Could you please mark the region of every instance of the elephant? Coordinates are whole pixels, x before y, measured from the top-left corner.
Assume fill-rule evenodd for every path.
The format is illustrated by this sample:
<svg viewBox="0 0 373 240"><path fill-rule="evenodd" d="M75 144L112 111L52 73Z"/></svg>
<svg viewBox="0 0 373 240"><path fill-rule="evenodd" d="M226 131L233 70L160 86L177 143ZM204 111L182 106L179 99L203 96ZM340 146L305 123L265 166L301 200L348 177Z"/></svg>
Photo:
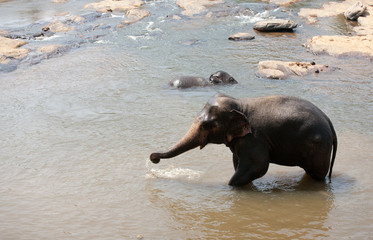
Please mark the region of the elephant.
<svg viewBox="0 0 373 240"><path fill-rule="evenodd" d="M225 144L233 154L233 164L235 172L228 183L232 186L243 186L265 175L270 163L287 166L298 166L304 169L306 173L314 179L320 181L324 181L328 171L330 180L337 149L337 136L331 121L321 110L309 101L297 97L280 95L254 98L235 98L222 94L217 94L208 101L202 110L197 116L187 132L169 151L152 153L149 158L154 164L159 163L161 159L172 158L199 146L202 150L208 143L219 144Z"/></svg>
<svg viewBox="0 0 373 240"><path fill-rule="evenodd" d="M218 71L214 73L207 79L202 77L188 76L181 76L170 81L170 86L172 86L176 88L184 88L199 87L203 87L216 85L231 84L236 84L238 83L231 75L224 71Z"/></svg>

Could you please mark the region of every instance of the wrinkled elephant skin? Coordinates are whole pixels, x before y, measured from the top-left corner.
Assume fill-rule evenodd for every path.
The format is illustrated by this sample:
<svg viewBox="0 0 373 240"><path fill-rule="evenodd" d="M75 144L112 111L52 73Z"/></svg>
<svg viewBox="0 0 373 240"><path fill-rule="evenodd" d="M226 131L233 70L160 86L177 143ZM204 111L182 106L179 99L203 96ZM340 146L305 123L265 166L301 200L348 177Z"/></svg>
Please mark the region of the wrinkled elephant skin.
<svg viewBox="0 0 373 240"><path fill-rule="evenodd" d="M320 181L324 180L328 172L331 179L332 170L337 149L337 137L333 126L330 120L321 110L311 103L300 98L284 96L273 96L258 98L252 98L236 99L220 93L211 98L194 121L188 132L173 148L165 152L151 153L150 160L154 163L159 163L161 159L174 157L199 146L201 150L207 143L224 144L233 152L233 163L235 171L228 185L237 186L246 185L252 181L263 176L267 171L270 163L288 166L298 166L302 168L313 178Z"/></svg>

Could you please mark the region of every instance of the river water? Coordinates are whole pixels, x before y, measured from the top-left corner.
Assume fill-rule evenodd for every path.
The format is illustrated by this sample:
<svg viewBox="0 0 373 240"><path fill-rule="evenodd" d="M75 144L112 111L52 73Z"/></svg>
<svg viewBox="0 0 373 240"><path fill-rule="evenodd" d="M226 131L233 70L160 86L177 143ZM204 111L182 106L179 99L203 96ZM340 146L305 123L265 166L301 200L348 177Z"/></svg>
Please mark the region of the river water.
<svg viewBox="0 0 373 240"><path fill-rule="evenodd" d="M373 235L373 161L373 104L372 83L373 69L371 60L364 58L343 57L339 58L309 53L302 45L311 36L323 34L345 34L352 28L340 17L325 19L311 26L296 15L301 7L320 7L320 2L305 2L296 4L287 11L270 4L254 1L226 1L225 5L212 8L213 14L208 18L201 16L175 20L170 16L181 13L174 0L160 1L146 1L144 8L150 10L151 15L137 23L118 29L112 27L102 30L102 36L94 41L87 41L61 55L45 59L37 64L23 63L14 71L0 74L0 239L159 239L370 239ZM332 180L319 183L305 176L303 169L271 165L266 175L243 189L230 188L227 184L234 171L229 149L222 145L209 145L202 150L195 149L173 159L163 160L156 166L148 160L150 152L170 148L186 131L207 100L217 92L239 97L252 97L279 94L299 96L312 101L330 117L336 129L339 143ZM90 12L82 8L87 1L71 1L65 4L31 0L15 0L0 3L0 27L12 28L50 19L59 12L67 11L80 15ZM310 61L335 67L336 71L278 81L256 78L255 73L258 62L263 60ZM178 75L208 76L218 70L226 70L240 82L235 86L182 90L171 89L167 82ZM299 23L296 33L266 34L253 33L252 27L255 22L272 16L291 18ZM226 40L231 33L250 31L257 37L250 42L233 42ZM114 26L124 18L120 14L107 16L106 21ZM65 41L62 33L59 38L47 39L42 42L70 41L78 36L72 34ZM232 9L252 9L249 15L236 14Z"/></svg>

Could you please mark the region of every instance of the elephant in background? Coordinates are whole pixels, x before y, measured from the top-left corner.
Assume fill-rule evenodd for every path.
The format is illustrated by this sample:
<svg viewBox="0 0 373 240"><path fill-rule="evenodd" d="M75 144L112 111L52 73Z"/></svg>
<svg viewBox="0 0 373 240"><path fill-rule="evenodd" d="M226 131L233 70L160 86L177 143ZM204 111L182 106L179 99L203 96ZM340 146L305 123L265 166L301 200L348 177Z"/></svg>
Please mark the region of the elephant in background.
<svg viewBox="0 0 373 240"><path fill-rule="evenodd" d="M172 86L176 88L184 88L199 87L203 87L217 85L232 84L236 84L238 83L231 75L226 72L222 71L218 71L212 74L211 74L209 78L207 79L202 77L188 76L181 76L170 81L170 86Z"/></svg>
<svg viewBox="0 0 373 240"><path fill-rule="evenodd" d="M316 180L323 181L328 173L330 179L337 149L337 136L331 121L320 109L310 102L296 97L284 96L275 96L237 99L223 94L217 94L207 102L205 106L195 119L191 127L182 139L168 151L152 153L149 159L154 163L159 163L160 159L171 158L197 147L204 148L208 143L225 144L233 154L233 164L235 172L229 182L230 186L240 186L245 185L258 178L262 177L267 171L270 163L288 166L298 166L304 169L306 173Z"/></svg>

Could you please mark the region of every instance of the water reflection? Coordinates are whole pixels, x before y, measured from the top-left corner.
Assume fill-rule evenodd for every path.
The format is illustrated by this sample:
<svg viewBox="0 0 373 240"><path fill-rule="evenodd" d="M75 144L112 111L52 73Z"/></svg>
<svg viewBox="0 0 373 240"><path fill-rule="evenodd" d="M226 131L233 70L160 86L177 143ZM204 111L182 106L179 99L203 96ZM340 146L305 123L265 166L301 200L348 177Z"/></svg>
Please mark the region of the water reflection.
<svg viewBox="0 0 373 240"><path fill-rule="evenodd" d="M280 176L269 176L254 182L245 188L233 189L227 186L198 184L188 181L172 181L172 192L164 186L169 184L165 180L148 182L147 186L150 200L154 205L165 210L177 223L178 231L185 233L185 237L197 238L214 237L221 239L229 238L252 239L282 239L303 237L310 238L322 237L327 239L329 227L325 223L329 213L333 206L334 195L328 182L316 182L306 175L297 173L296 175L288 174L280 174Z"/></svg>

